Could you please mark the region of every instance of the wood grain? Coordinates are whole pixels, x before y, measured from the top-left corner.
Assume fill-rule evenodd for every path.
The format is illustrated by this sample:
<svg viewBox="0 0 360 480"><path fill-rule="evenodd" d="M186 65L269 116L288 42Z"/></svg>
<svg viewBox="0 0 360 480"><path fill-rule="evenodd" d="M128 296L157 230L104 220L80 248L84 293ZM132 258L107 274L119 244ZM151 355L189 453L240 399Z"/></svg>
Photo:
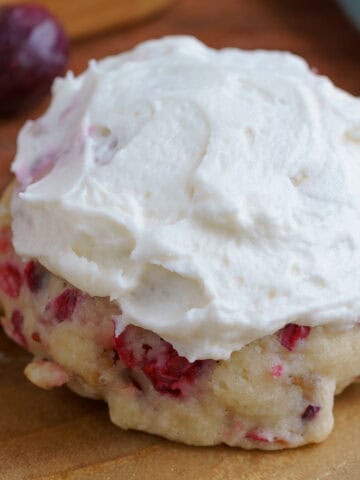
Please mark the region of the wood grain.
<svg viewBox="0 0 360 480"><path fill-rule="evenodd" d="M36 3L48 7L61 21L64 25L71 38L75 39L97 33L116 26L124 26L138 21L163 9L171 4L173 0L65 0L38 0L35 2L32 0L22 0L22 3ZM19 0L0 0L0 4L12 4L19 3Z"/></svg>
<svg viewBox="0 0 360 480"><path fill-rule="evenodd" d="M180 479L215 480L357 480L360 476L360 463L358 452L360 441L360 386L352 386L336 400L335 409L336 429L324 444L277 453L248 452L224 447L208 448L192 448L169 442L154 436L117 429L109 422L105 405L77 397L65 389L47 392L37 389L25 380L22 371L29 357L0 334L0 479L9 480L143 480L147 478L154 480ZM360 95L360 37L333 2L326 0L291 0L180 0L165 15L133 28L79 41L73 45L71 67L77 72L85 68L89 58L97 58L124 50L143 40L168 34L194 34L211 46L235 46L245 48L266 48L287 49L305 56L319 71L330 76L337 84L355 94ZM8 167L15 150L16 136L25 116L0 124L0 189L9 181ZM31 114L35 117L45 107L45 103Z"/></svg>

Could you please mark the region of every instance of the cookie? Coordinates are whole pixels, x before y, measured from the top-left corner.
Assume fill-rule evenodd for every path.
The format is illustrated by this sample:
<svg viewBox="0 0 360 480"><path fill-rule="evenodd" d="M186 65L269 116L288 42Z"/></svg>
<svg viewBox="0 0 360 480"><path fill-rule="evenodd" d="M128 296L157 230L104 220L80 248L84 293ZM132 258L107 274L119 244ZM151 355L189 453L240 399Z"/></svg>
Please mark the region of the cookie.
<svg viewBox="0 0 360 480"><path fill-rule="evenodd" d="M12 339L35 355L25 374L36 385L46 388L65 385L82 395L107 401L112 421L124 429L137 429L193 445L226 445L273 450L322 441L333 429L332 399L359 376L360 242L359 100L335 87L329 79L315 74L303 59L286 52L246 51L235 49L212 50L191 37L170 37L138 45L134 50L91 64L80 77L70 74L54 83L52 103L44 116L25 125L19 136L17 154L12 167L16 181L3 198L0 246L0 301L4 308L3 329Z"/></svg>

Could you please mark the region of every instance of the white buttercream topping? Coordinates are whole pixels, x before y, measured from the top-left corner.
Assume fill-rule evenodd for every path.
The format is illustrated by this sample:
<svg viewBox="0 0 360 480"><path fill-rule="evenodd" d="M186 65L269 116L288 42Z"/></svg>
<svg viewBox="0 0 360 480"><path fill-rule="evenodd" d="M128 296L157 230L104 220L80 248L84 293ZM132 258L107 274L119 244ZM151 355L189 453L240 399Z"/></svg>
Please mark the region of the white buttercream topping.
<svg viewBox="0 0 360 480"><path fill-rule="evenodd" d="M225 358L252 340L271 334L291 321L312 326L327 323L346 326L358 321L360 313L360 100L336 88L328 79L314 74L302 59L285 52L243 51L236 49L212 50L190 37L171 37L142 44L130 52L90 64L88 71L76 78L70 74L54 84L52 104L46 114L35 122L27 122L19 137L17 156L12 168L23 187L12 203L14 241L17 252L26 257L35 257L50 270L93 296L108 296L121 304L123 314L117 321L117 332L130 323L155 331L188 358Z"/></svg>

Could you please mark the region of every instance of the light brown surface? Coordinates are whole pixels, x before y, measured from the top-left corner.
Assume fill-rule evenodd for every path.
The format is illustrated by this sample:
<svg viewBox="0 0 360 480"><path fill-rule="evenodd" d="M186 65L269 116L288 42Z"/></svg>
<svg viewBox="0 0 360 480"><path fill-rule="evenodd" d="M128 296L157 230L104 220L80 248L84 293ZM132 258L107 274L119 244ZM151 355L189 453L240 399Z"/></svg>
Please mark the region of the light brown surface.
<svg viewBox="0 0 360 480"><path fill-rule="evenodd" d="M352 386L335 401L335 431L325 443L296 450L273 453L247 452L224 447L210 448L192 448L165 441L153 436L132 432L124 432L110 425L104 404L78 398L65 389L49 392L41 391L28 383L21 372L29 357L0 334L0 359L0 479L85 480L165 480L170 479L227 480L357 480L360 476L360 463L358 452L360 444L360 386ZM77 72L84 68L90 57L99 57L123 50L142 40L167 34L191 33L213 46L236 46L246 48L278 48L291 50L304 56L323 73L328 75L339 85L355 94L360 95L360 37L331 1L321 0L179 0L167 14L131 29L85 40L74 45L71 66ZM0 124L0 189L9 181L9 163L14 154L16 134L26 116Z"/></svg>
<svg viewBox="0 0 360 480"><path fill-rule="evenodd" d="M174 0L35 0L22 0L21 3L34 3L46 6L61 20L70 36L74 39L103 31L116 26L123 26L140 20L168 6ZM0 4L11 4L20 3L19 0L0 0Z"/></svg>

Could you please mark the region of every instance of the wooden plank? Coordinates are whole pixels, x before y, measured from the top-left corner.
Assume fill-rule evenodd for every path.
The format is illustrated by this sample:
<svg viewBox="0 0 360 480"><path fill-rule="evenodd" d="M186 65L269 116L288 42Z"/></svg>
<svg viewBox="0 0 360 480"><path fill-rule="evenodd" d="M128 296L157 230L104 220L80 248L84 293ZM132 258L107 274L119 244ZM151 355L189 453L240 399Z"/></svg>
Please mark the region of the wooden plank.
<svg viewBox="0 0 360 480"><path fill-rule="evenodd" d="M34 388L21 374L29 357L0 334L0 479L9 480L145 480L189 479L206 480L355 480L360 477L360 463L358 453L360 442L360 385L353 385L335 401L335 431L322 445L275 453L249 452L220 446L215 448L192 448L169 442L154 436L133 432L124 432L110 424L104 404L77 397L65 389L47 392ZM339 85L355 94L360 95L360 36L332 2L327 0L242 0L181 0L166 14L135 28L83 40L73 45L71 68L78 72L84 68L91 57L98 58L124 50L143 40L168 34L194 34L213 47L234 46L245 48L264 48L287 49L303 55L321 72L328 75ZM28 115L0 124L0 189L10 178L8 171L10 161L14 154L17 131ZM36 116L44 106L40 106L31 116Z"/></svg>

